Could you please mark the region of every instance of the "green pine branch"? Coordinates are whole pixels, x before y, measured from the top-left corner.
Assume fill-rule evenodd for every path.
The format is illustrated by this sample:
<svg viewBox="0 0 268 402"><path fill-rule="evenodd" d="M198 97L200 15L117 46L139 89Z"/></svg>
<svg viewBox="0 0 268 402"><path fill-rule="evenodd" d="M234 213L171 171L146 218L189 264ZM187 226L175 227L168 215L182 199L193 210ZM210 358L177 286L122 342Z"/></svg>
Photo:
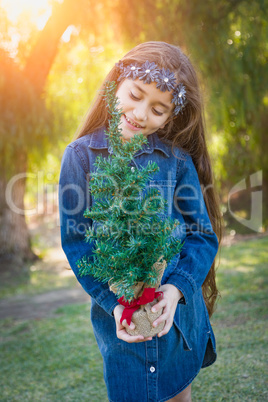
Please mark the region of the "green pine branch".
<svg viewBox="0 0 268 402"><path fill-rule="evenodd" d="M113 152L106 158L98 156L95 163L96 170L92 175L90 182L90 190L95 200L94 206L84 212L84 216L93 220L93 227L87 230L85 236L85 242L94 242L93 254L91 258L84 257L77 262L80 276L91 275L100 281L109 283L118 289L118 297L124 296L126 300L132 301L134 294L133 286L138 282L143 282L152 287L156 286L158 273L153 264L160 259L170 261L181 249L180 241L173 237L172 233L179 223L168 218L164 218L164 212L168 202L160 196L158 189L148 188L148 183L159 169L157 164L150 161L147 166L139 169L130 165L135 155L149 140L141 134L137 134L129 141L123 142L120 126L122 111L118 109L118 101L115 95L116 87L114 83L107 83L104 96L110 116L109 126L106 134Z"/></svg>

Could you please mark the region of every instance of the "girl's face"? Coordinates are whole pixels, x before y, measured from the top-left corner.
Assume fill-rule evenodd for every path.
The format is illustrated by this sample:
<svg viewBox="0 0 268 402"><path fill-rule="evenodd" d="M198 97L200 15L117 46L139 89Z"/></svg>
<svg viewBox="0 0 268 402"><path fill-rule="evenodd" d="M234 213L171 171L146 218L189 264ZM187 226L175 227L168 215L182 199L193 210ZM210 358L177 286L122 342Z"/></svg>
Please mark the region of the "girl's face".
<svg viewBox="0 0 268 402"><path fill-rule="evenodd" d="M171 116L174 108L174 104L172 104L172 92L167 91L163 92L156 88L156 83L146 84L139 80L126 79L119 84L116 94L119 100L119 107L122 108L123 114L121 118L120 128L122 129L122 135L125 140L129 140L137 133L142 133L145 137L161 128L163 128Z"/></svg>

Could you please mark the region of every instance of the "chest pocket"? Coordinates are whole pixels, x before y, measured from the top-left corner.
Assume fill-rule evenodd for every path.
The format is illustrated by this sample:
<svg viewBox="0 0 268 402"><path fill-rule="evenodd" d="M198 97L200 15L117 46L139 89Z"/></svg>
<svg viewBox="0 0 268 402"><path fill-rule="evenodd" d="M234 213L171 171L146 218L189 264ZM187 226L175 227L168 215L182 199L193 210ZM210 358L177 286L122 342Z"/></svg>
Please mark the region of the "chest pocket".
<svg viewBox="0 0 268 402"><path fill-rule="evenodd" d="M167 209L166 211L168 215L171 215L172 209L173 200L176 183L176 180L151 180L149 183L149 188L157 189L159 193L159 196L163 197L167 202Z"/></svg>

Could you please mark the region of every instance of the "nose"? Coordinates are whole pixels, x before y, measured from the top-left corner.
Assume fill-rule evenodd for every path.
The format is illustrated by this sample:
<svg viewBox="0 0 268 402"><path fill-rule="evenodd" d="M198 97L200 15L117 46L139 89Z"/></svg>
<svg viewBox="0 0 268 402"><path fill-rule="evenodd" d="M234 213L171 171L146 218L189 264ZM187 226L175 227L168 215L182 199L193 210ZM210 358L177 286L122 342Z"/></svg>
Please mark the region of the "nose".
<svg viewBox="0 0 268 402"><path fill-rule="evenodd" d="M137 106L133 111L133 114L136 120L139 121L146 121L147 119L147 112L145 107L141 105Z"/></svg>

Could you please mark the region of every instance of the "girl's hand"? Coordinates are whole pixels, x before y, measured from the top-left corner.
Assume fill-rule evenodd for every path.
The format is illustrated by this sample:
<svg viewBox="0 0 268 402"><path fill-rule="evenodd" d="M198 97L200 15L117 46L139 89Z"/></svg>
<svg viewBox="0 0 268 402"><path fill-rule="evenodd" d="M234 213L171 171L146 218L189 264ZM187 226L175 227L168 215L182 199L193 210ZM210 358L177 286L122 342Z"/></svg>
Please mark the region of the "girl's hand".
<svg viewBox="0 0 268 402"><path fill-rule="evenodd" d="M162 286L157 290L163 292L163 296L161 300L156 304L152 308L152 312L155 312L163 308L163 314L154 321L153 326L155 327L162 322L166 321L165 325L162 331L158 335L158 338L168 333L172 326L174 317L178 302L183 295L174 285L166 284Z"/></svg>
<svg viewBox="0 0 268 402"><path fill-rule="evenodd" d="M134 343L143 342L148 340L152 340L152 337L145 338L141 335L133 336L135 335L130 335L126 332L126 328L130 328L131 330L135 329L135 325L132 321L129 327L125 319L121 325L120 321L124 308L122 305L117 305L113 311L114 316L116 324L116 334L118 338L126 342L130 343Z"/></svg>

